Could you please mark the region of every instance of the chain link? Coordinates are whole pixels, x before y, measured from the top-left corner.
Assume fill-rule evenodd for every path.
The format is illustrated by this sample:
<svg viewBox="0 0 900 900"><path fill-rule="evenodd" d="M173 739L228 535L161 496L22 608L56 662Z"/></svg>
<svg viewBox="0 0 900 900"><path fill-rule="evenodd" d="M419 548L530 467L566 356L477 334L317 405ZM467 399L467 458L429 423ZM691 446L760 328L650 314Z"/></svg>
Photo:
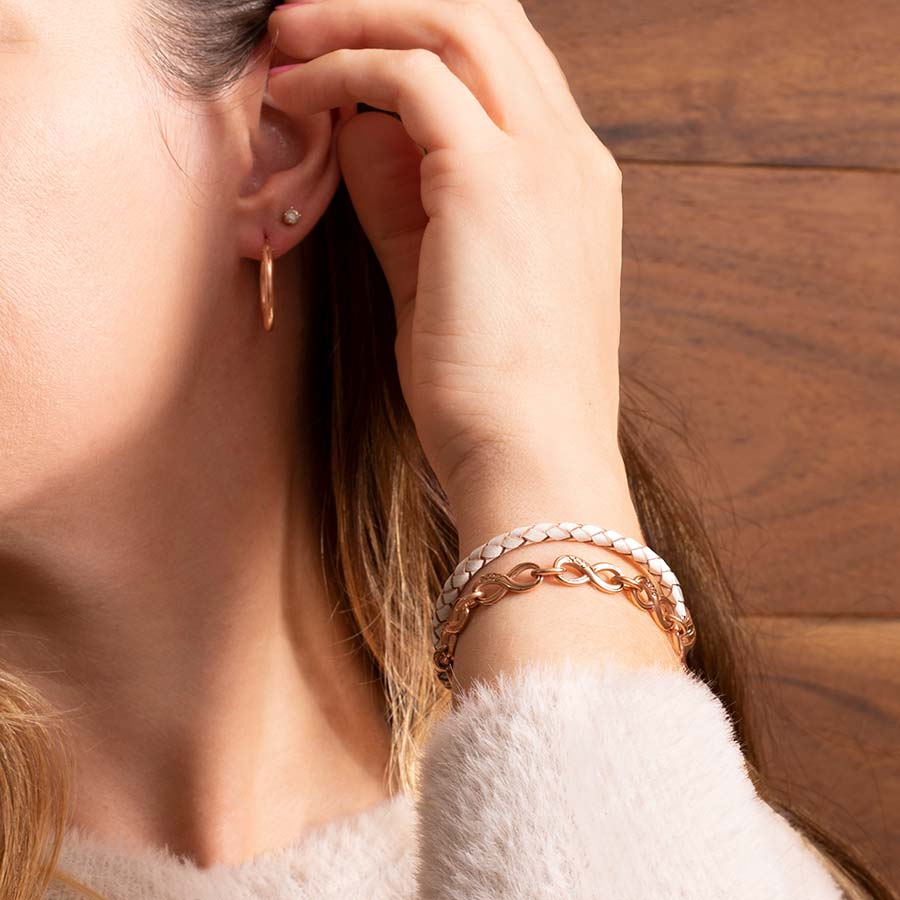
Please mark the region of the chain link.
<svg viewBox="0 0 900 900"><path fill-rule="evenodd" d="M531 590L543 582L545 577L555 578L558 583L570 586L589 584L596 589L608 593L624 593L635 606L649 613L659 628L666 632L675 651L683 663L687 653L696 641L696 633L689 611L681 618L676 614L674 603L664 597L652 579L642 574L634 578L625 575L615 564L604 561L592 564L579 557L567 554L556 557L553 567L542 567L532 562L520 562L505 574L490 572L476 578L470 591L459 596L455 602L441 632L441 638L433 657L438 677L447 689L451 688L452 665L459 636L466 626L475 607L492 605L511 592L519 593ZM522 572L530 572L530 581L515 580ZM612 573L605 578L603 572Z"/></svg>

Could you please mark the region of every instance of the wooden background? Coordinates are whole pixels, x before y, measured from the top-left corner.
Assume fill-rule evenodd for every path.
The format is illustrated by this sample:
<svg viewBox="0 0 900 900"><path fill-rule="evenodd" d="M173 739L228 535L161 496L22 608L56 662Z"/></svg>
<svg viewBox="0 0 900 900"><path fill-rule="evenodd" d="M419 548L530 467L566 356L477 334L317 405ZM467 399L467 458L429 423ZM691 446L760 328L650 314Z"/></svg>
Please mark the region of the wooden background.
<svg viewBox="0 0 900 900"><path fill-rule="evenodd" d="M766 651L752 675L774 686L775 707L750 711L772 723L764 744L765 770L785 795L859 848L889 883L900 890L900 564L900 15L897 1L848 4L842 0L764 0L754 3L705 0L524 0L525 11L560 61L584 115L624 172L623 368L636 367L687 415L688 443L672 447L693 487L729 574L741 594L744 619Z"/></svg>

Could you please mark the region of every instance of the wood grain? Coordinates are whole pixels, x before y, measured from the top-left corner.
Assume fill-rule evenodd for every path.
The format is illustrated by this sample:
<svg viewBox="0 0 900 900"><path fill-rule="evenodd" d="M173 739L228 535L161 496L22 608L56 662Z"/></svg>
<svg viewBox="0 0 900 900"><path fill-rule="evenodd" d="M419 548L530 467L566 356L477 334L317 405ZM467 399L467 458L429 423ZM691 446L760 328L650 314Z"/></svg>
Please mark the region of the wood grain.
<svg viewBox="0 0 900 900"><path fill-rule="evenodd" d="M900 620L871 621L854 618L783 618L749 617L742 620L762 647L757 669L751 673L756 686L747 716L753 731L761 734L762 768L781 798L812 813L815 819L828 824L844 840L858 847L878 872L894 883L900 883L900 859L896 852L896 837L900 832L900 806L893 799L900 796Z"/></svg>
<svg viewBox="0 0 900 900"><path fill-rule="evenodd" d="M895 579L900 526L900 176L870 173L624 164L624 213L621 367L653 382L684 408L686 444L675 453L700 500L749 613L811 613L900 614L900 598ZM672 421L668 411L657 410L664 421Z"/></svg>
<svg viewBox="0 0 900 900"><path fill-rule="evenodd" d="M871 0L850 4L836 0L729 2L594 0L524 0L526 13L559 60L586 118L617 159L700 161L714 163L775 163L780 165L900 168L900 5L893 0Z"/></svg>

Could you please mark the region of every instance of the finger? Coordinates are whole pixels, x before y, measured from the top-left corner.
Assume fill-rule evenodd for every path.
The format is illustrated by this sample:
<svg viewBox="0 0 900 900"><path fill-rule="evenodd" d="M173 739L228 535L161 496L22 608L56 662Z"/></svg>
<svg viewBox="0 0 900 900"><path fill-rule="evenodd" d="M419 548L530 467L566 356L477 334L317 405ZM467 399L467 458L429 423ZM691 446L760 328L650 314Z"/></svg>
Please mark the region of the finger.
<svg viewBox="0 0 900 900"><path fill-rule="evenodd" d="M317 3L292 3L272 14L269 27L277 30L278 49L298 59L310 59L340 47L401 49L424 48L436 53L479 100L498 127L508 132L525 132L538 127L547 128L548 108L546 98L523 49L511 40L494 11L485 3L436 0L327 0Z"/></svg>
<svg viewBox="0 0 900 900"><path fill-rule="evenodd" d="M394 303L398 331L411 308L416 294L419 254L424 232L429 220L421 201L420 176L421 153L400 122L391 115L376 111L362 113L347 120L336 141L341 171L359 220L375 252L387 280Z"/></svg>
<svg viewBox="0 0 900 900"><path fill-rule="evenodd" d="M473 94L432 51L420 48L409 50L340 48L278 73L269 74L268 92L274 102L285 111L297 114L312 114L355 102L363 102L378 109L398 113L410 137L428 152L443 149L479 151L494 146L505 134L493 121Z"/></svg>
<svg viewBox="0 0 900 900"><path fill-rule="evenodd" d="M572 93L564 70L543 37L530 20L520 0L484 0L487 6L496 14L498 21L512 40L521 46L525 57L529 62L536 79L547 99L560 112L560 118L564 120L576 117L579 126L585 124L583 114Z"/></svg>

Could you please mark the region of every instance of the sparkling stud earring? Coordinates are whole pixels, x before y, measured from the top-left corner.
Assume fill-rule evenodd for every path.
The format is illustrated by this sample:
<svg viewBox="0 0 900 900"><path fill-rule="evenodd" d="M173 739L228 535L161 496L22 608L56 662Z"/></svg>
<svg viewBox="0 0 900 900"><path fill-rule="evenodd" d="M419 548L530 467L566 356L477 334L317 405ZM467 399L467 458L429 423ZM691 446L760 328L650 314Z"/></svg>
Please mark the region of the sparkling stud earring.
<svg viewBox="0 0 900 900"><path fill-rule="evenodd" d="M260 304L264 328L267 332L272 330L274 318L273 256L272 248L266 238L262 248L262 256L260 264Z"/></svg>
<svg viewBox="0 0 900 900"><path fill-rule="evenodd" d="M301 217L301 213L293 207L289 207L282 215L282 221L287 225L291 226L297 224Z"/></svg>

